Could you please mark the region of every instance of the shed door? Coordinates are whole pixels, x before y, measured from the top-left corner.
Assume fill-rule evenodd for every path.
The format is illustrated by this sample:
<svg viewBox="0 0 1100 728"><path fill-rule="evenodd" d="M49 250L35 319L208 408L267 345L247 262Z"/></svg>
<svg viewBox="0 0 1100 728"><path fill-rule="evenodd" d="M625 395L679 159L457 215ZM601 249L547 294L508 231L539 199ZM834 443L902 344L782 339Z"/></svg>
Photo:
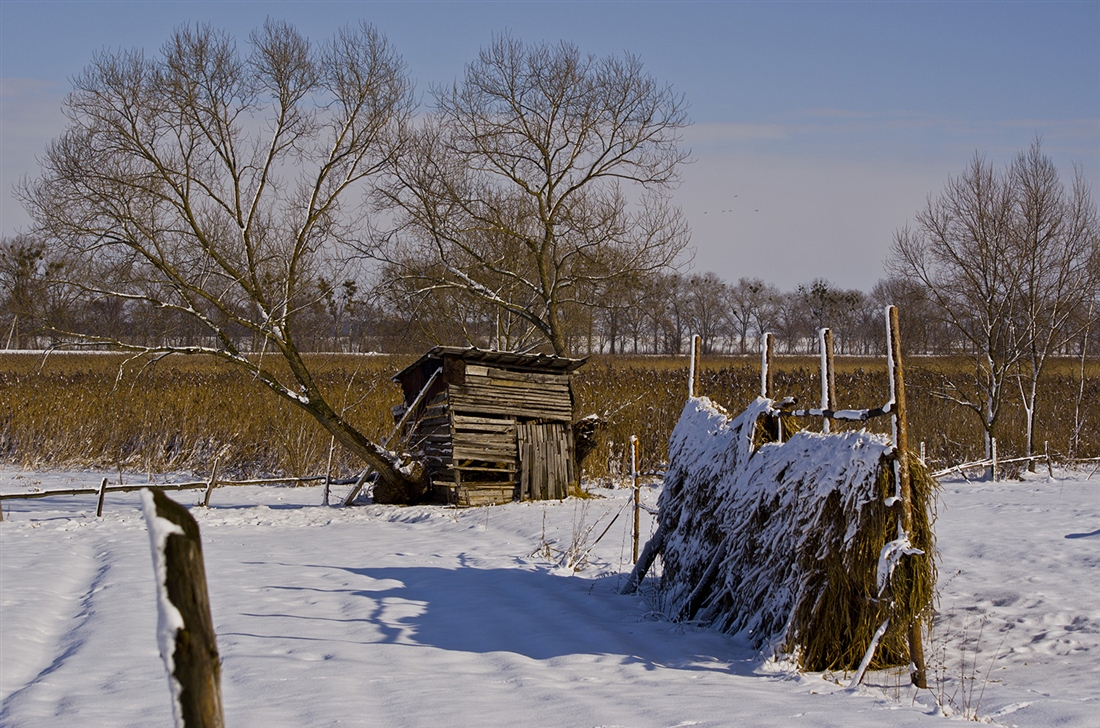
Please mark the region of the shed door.
<svg viewBox="0 0 1100 728"><path fill-rule="evenodd" d="M520 462L520 500L533 500L561 499L567 497L569 485L575 480L572 428L569 424L521 422L517 424L517 446Z"/></svg>

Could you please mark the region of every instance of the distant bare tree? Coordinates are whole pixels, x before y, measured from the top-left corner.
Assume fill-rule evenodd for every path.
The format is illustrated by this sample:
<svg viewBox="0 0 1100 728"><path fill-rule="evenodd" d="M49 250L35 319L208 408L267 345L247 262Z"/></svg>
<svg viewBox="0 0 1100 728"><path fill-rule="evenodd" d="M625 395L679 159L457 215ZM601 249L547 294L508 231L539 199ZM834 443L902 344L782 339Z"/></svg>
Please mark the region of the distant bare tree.
<svg viewBox="0 0 1100 728"><path fill-rule="evenodd" d="M753 337L758 342L766 332L774 327L774 318L781 294L776 286L765 283L762 279L741 277L735 285L729 287L729 306L732 329L738 340L739 353L745 354L748 340Z"/></svg>
<svg viewBox="0 0 1100 728"><path fill-rule="evenodd" d="M687 123L682 97L659 85L633 56L599 58L583 54L571 43L527 45L506 35L498 37L467 67L462 82L435 91L435 108L420 127L414 144L395 166L398 183L386 189L382 202L398 219L390 257L419 290L459 289L532 323L559 356L570 353L565 313L571 306L596 304L591 297L611 280L662 271L679 259L689 241L686 221L667 196L688 153L679 148L680 131Z"/></svg>
<svg viewBox="0 0 1100 728"><path fill-rule="evenodd" d="M21 234L0 239L0 338L4 348L37 346L39 335L48 332L44 327L44 320L61 315L62 302L52 301L48 283L62 268L62 262L54 258L44 243L31 235Z"/></svg>
<svg viewBox="0 0 1100 728"><path fill-rule="evenodd" d="M885 341L882 328L882 313L887 305L897 305L901 332L903 354L927 354L950 351L950 345L942 335L941 328L937 323L938 317L932 308L927 291L920 282L909 278L894 275L878 281L868 296L868 310L865 315L867 335L870 352L885 353Z"/></svg>
<svg viewBox="0 0 1100 728"><path fill-rule="evenodd" d="M699 335L702 353L708 354L715 353L720 342L728 337L730 327L726 303L728 299L728 285L712 272L690 276L687 280L687 309L690 322L691 333Z"/></svg>
<svg viewBox="0 0 1100 728"><path fill-rule="evenodd" d="M316 278L340 276L366 225L359 200L391 165L414 105L403 62L380 32L366 24L341 30L328 43L312 44L288 24L270 21L250 37L248 54L241 55L233 38L208 26L178 28L155 57L134 50L96 54L64 103L69 128L46 149L41 177L22 186L21 197L34 221L36 234L67 264L59 281L89 301L114 302L126 308L167 310L197 323L206 333L205 343L187 344L166 335L156 346L136 340L125 329L82 338L140 353L209 355L233 364L315 418L342 444L380 472L385 488L376 488L376 498L411 499L423 492L427 483L421 469L371 441L331 407L299 351L300 314L319 302Z"/></svg>

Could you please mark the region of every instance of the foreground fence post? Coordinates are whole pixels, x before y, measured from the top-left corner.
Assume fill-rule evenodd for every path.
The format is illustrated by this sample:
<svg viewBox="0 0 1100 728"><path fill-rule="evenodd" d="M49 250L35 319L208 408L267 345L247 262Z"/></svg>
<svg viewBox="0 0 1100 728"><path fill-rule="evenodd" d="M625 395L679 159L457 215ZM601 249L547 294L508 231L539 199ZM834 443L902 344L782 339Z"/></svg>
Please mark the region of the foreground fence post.
<svg viewBox="0 0 1100 728"><path fill-rule="evenodd" d="M220 663L211 615L198 525L185 507L169 499L159 488L142 490L143 509L149 531L157 586L158 612L158 643L168 676L176 728L224 728L220 686Z"/></svg>
<svg viewBox="0 0 1100 728"><path fill-rule="evenodd" d="M909 464L908 441L904 379L902 364L899 320L897 306L888 306L887 315L892 393L892 413L897 485L901 509L900 524L905 536L913 534L912 493ZM927 688L926 666L924 657L920 622L915 617L909 626L910 671L912 683L919 688Z"/></svg>

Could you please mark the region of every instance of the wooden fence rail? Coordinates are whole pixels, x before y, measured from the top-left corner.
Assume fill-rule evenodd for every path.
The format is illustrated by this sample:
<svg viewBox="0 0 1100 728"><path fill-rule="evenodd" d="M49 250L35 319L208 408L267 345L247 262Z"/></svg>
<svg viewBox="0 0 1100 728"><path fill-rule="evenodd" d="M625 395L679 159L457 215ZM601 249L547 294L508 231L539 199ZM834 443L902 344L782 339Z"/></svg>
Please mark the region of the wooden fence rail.
<svg viewBox="0 0 1100 728"><path fill-rule="evenodd" d="M89 487L65 489L57 489L20 493L8 493L0 494L0 501L33 499L57 496L98 495L97 516L102 515L103 501L106 493L133 492L152 487L165 491L179 491L193 489L205 489L204 505L209 506L210 494L214 487L255 485L296 484L324 481L326 476L267 478L230 481L216 480L216 471L210 479L191 482L158 484L154 483L143 483L112 485L106 485L106 479L97 487ZM347 484L355 481L332 480L333 484ZM2 520L2 510L0 510L0 520Z"/></svg>

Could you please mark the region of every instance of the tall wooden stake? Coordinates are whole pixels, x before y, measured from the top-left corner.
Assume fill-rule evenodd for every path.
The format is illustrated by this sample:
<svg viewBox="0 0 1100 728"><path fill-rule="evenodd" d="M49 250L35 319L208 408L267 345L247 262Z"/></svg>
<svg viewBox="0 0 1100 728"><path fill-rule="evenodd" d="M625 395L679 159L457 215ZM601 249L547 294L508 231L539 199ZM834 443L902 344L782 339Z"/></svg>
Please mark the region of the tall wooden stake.
<svg viewBox="0 0 1100 728"><path fill-rule="evenodd" d="M774 338L773 334L766 332L763 337L761 372L761 396L768 398L774 398L773 354Z"/></svg>
<svg viewBox="0 0 1100 728"><path fill-rule="evenodd" d="M699 357L701 346L701 337L698 335L693 335L691 341L691 349L689 375L689 398L695 397L697 393L698 369Z"/></svg>
<svg viewBox="0 0 1100 728"><path fill-rule="evenodd" d="M199 527L186 508L170 499L158 487L143 491L145 517L150 531L156 577L159 609L158 632L162 654L169 675L176 725L185 728L224 728L220 686L220 662L210 609Z"/></svg>
<svg viewBox="0 0 1100 728"><path fill-rule="evenodd" d="M913 533L912 495L909 462L905 391L901 352L900 331L897 306L889 306L887 310L893 392L892 413L898 492L901 498L901 528L908 537ZM909 625L909 641L912 683L919 688L927 688L927 674L923 650L920 620L915 618Z"/></svg>
<svg viewBox="0 0 1100 728"><path fill-rule="evenodd" d="M836 394L834 360L834 351L833 334L830 328L819 329L820 335L821 365L821 407L823 411L836 409ZM822 433L830 433L830 421L827 416L823 416Z"/></svg>
<svg viewBox="0 0 1100 728"><path fill-rule="evenodd" d="M631 467L634 511L633 516L633 539L632 562L637 564L639 553L640 523L640 492L638 480L637 461L637 444L638 440L636 436L632 435L630 439L631 447Z"/></svg>

